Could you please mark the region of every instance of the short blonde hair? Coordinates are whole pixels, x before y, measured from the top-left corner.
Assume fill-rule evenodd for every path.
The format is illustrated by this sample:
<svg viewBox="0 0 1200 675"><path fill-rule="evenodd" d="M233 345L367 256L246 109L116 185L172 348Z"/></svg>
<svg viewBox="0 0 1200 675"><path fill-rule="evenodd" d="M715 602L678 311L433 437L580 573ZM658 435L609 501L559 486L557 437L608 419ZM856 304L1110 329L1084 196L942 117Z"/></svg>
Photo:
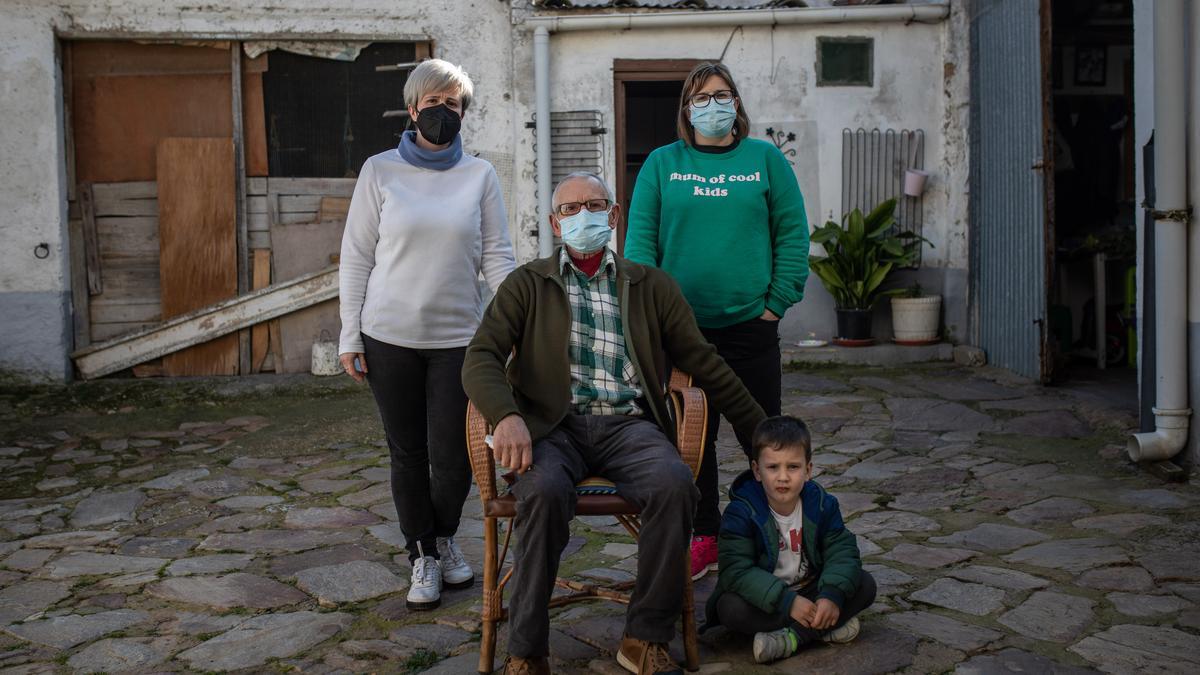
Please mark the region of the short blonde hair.
<svg viewBox="0 0 1200 675"><path fill-rule="evenodd" d="M403 91L405 105L416 109L420 100L427 94L439 92L457 88L464 113L469 106L473 96L473 83L465 70L458 66L442 59L427 59L419 64L409 75Z"/></svg>

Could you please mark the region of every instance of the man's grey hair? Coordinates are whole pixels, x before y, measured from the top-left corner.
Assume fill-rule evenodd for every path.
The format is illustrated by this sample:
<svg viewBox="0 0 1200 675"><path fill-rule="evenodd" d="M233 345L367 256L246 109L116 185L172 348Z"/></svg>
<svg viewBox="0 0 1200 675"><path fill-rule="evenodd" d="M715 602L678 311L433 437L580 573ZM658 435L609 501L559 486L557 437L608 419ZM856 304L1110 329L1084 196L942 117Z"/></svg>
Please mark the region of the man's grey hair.
<svg viewBox="0 0 1200 675"><path fill-rule="evenodd" d="M416 109L421 99L428 94L457 89L463 112L467 111L473 96L473 83L465 70L458 66L442 59L427 59L419 64L410 74L405 84L403 92L405 105Z"/></svg>
<svg viewBox="0 0 1200 675"><path fill-rule="evenodd" d="M557 204L557 196L561 188L569 181L574 179L583 178L591 179L602 186L610 203L615 203L615 197L613 191L602 177L595 173L584 171L577 171L567 175L558 183L553 192L552 197L552 205Z"/></svg>

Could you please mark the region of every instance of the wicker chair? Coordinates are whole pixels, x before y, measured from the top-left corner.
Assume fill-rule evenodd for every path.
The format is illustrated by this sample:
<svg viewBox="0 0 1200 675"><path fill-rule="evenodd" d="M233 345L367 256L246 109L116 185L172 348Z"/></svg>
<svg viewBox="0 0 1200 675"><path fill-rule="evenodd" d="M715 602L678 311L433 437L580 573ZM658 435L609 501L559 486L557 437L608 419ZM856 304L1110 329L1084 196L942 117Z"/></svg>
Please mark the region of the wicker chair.
<svg viewBox="0 0 1200 675"><path fill-rule="evenodd" d="M473 404L469 404L467 418L467 440L472 470L479 489L484 519L484 548L481 652L478 669L480 673L493 673L498 622L508 617L503 601L504 587L513 574L511 568L501 577L501 568L506 557L512 532L511 520L515 517L516 499L512 494L500 494L497 489L495 463L484 437L490 431L485 420ZM694 477L699 469L705 436L707 409L704 394L699 388L691 386L691 376L675 370L671 376L669 390L671 404L675 413L677 442L683 461L691 468ZM579 494L575 515L612 515L636 540L640 527L638 509L617 494ZM555 583L570 592L550 600L549 607L556 607L583 600L604 599L628 605L634 582L605 585L559 578ZM686 669L693 671L699 668L698 644L689 562L681 572L686 580L682 618ZM502 518L509 521L503 542L499 538L499 522ZM590 485L602 483L601 479L590 478L584 481Z"/></svg>

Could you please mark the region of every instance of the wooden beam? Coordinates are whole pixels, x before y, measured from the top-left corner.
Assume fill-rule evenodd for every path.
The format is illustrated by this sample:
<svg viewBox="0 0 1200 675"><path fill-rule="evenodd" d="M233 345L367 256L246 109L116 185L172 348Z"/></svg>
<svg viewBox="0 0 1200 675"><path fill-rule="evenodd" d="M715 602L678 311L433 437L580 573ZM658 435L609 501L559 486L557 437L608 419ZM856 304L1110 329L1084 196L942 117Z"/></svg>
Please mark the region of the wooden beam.
<svg viewBox="0 0 1200 675"><path fill-rule="evenodd" d="M230 45L230 61L232 113L232 129L235 175L235 217L236 221L237 291L240 296L249 291L249 261L244 126L242 67L242 44L234 40ZM239 374L249 374L252 370L251 355L251 337L248 331L241 331L239 335Z"/></svg>
<svg viewBox="0 0 1200 675"><path fill-rule="evenodd" d="M96 224L95 203L91 183L80 186L78 194L82 217L83 235L83 240L89 292L93 295L101 294L103 290L101 275L99 245Z"/></svg>
<svg viewBox="0 0 1200 675"><path fill-rule="evenodd" d="M270 322L253 326L251 344L252 349L251 366L250 373L257 373L261 370L270 346ZM253 254L253 290L259 290L270 285L271 275L271 251L267 249L254 249Z"/></svg>
<svg viewBox="0 0 1200 675"><path fill-rule="evenodd" d="M70 258L70 277L72 297L72 314L74 338L74 349L86 348L90 343L90 293L87 280L86 261L82 221L73 219L68 222L68 242Z"/></svg>
<svg viewBox="0 0 1200 675"><path fill-rule="evenodd" d="M157 326L106 342L93 345L71 354L82 378L92 379L116 372L167 354L208 341L338 296L338 267L332 266L323 270L237 297L176 317Z"/></svg>

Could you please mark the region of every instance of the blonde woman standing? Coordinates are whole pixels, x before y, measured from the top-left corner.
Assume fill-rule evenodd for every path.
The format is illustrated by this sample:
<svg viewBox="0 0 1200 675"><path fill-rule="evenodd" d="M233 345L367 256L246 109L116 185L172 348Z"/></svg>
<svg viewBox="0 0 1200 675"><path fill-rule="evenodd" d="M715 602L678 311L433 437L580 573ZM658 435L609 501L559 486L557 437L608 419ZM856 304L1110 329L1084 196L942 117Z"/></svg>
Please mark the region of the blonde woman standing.
<svg viewBox="0 0 1200 675"><path fill-rule="evenodd" d="M405 131L398 147L368 158L357 180L343 237L340 268L341 363L352 379L368 382L379 408L390 452L392 494L413 569L406 603L413 610L437 608L442 587L467 587L475 576L454 539L471 479L464 439L466 400L460 377L464 353L481 319L483 302L477 281L480 273L494 291L515 265L499 181L493 167L486 161L464 154L459 129L473 97L473 83L462 68L438 58L417 65L404 86L404 101L417 130Z"/></svg>

